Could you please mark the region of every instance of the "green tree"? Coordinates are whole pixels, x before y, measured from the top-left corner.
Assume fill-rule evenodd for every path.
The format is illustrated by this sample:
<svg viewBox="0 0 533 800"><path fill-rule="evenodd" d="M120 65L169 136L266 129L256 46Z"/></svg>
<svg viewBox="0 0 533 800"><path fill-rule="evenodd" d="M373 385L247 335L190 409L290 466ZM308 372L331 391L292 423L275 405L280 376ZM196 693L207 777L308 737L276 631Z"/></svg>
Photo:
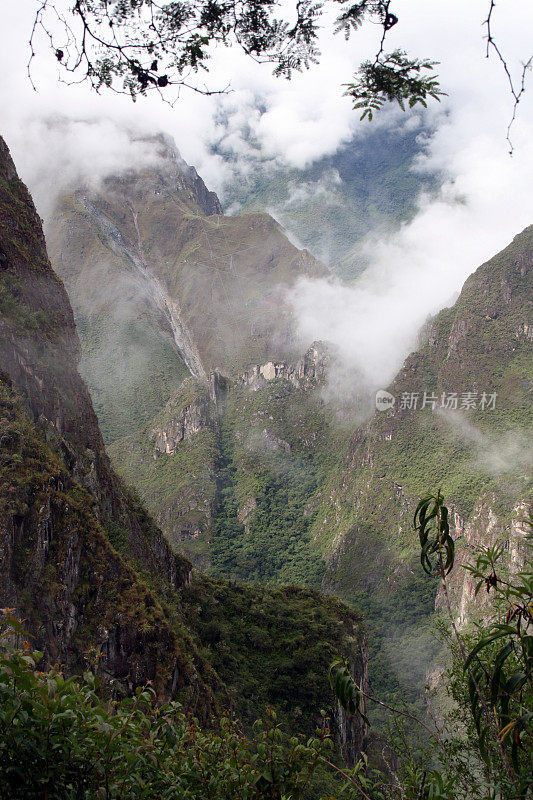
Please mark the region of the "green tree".
<svg viewBox="0 0 533 800"><path fill-rule="evenodd" d="M176 800L273 800L309 798L319 757L327 751L330 742L326 723L315 738L289 737L284 734L272 710L267 709L264 720L255 722L252 735L245 736L236 720L226 715L207 730L200 729L196 720L185 714L179 703L157 704L152 687L139 688L134 696L117 701L103 699L98 677L87 671L84 676L66 678L59 669L38 670L43 654L33 650L25 640L22 624L3 610L0 616L0 800Z"/></svg>

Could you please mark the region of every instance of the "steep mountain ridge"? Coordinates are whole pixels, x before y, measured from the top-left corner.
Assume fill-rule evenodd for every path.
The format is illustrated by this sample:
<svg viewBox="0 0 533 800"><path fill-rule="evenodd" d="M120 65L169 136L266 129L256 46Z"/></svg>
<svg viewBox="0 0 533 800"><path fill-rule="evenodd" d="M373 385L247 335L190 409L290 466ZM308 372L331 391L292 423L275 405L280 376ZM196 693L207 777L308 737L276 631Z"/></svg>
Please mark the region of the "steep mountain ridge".
<svg viewBox="0 0 533 800"><path fill-rule="evenodd" d="M372 649L373 679L377 682L376 666L394 676L395 688L403 688L413 674L421 685L432 653L427 626L431 620L437 584L421 575L412 523L416 502L429 491L442 490L450 507L458 552L457 567L450 584L459 620L465 625L477 611L471 586L458 567L463 559L472 559L477 544L492 544L496 537L507 544L510 568L518 568L524 556L522 519L531 503L532 371L531 323L532 319L533 227L526 228L508 247L469 276L455 305L440 312L427 328L423 345L409 356L388 391L395 400L354 433L345 458L320 490L319 507L311 534L328 559L323 588L364 609L381 642L379 654Z"/></svg>
<svg viewBox="0 0 533 800"><path fill-rule="evenodd" d="M151 678L164 697L186 686L203 696L201 712L206 718L216 706L214 691L221 683L201 660L194 666L194 646L178 635L164 618L158 601L112 548L104 529L111 524L120 531L131 558L154 580L161 580L176 589L190 581L190 564L170 551L160 532L122 489L109 464L89 394L76 369L79 347L72 311L63 286L50 267L39 219L27 190L19 180L3 139L0 143L0 245L2 256L2 316L0 331L4 460L2 466L2 601L28 620L37 643L51 661L58 659L71 668L79 667L82 653L93 647L102 652L102 669L108 680L137 685Z"/></svg>
<svg viewBox="0 0 533 800"><path fill-rule="evenodd" d="M125 490L109 464L89 394L77 371L79 345L66 292L48 262L40 222L26 187L19 180L4 142L0 140L0 434L0 602L23 617L37 647L44 651L45 663L60 662L67 672L81 672L88 661L94 664L108 693L121 696L150 680L160 698L177 697L205 724L220 712L221 705L234 705L247 725L263 711L263 703L271 703L292 728L312 732L328 694L326 664L332 652L344 651L352 658L358 677L364 679L366 662L361 618L336 600L295 588L282 594L262 586L255 589L220 581L215 585L192 569L188 560L174 553L135 497ZM296 652L320 644L295 675L289 702L283 687L260 683L263 669L276 670L281 654L273 624L262 633L263 660L256 663L257 645L240 625L239 607L254 604L273 618L284 617L284 633ZM364 726L358 721L337 719L335 733L345 757L352 762L363 744ZM246 696L230 681L233 663L239 663ZM203 615L204 604L211 622L220 626L216 640Z"/></svg>

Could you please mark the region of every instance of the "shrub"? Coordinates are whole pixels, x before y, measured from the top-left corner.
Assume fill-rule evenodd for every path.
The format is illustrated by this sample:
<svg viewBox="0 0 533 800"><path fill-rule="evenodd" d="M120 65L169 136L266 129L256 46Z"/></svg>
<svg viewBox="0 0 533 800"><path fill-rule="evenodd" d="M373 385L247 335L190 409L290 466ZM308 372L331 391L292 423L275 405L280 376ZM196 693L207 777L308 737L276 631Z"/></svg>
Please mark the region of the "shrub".
<svg viewBox="0 0 533 800"><path fill-rule="evenodd" d="M89 671L81 677L66 678L57 667L40 672L36 667L43 656L23 640L22 624L5 613L0 617L0 795L3 800L86 800L139 799L241 800L303 798L309 788L320 753L329 741L325 727L321 736L304 741L299 737L288 738L283 734L272 710L267 710L265 720L256 722L250 737L245 737L236 721L226 716L211 730L201 730L196 720L186 715L178 702L157 705L151 686L138 689L135 696L118 701L105 702L98 696L98 678Z"/></svg>

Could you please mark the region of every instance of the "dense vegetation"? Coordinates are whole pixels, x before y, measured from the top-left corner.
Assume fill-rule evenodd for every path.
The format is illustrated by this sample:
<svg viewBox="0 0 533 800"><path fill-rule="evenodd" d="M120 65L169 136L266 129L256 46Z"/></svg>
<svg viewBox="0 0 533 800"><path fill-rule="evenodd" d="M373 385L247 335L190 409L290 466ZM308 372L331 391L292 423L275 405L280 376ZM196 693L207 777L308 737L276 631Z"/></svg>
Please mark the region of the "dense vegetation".
<svg viewBox="0 0 533 800"><path fill-rule="evenodd" d="M424 571L442 581L448 622L441 627L453 655L444 685L454 704L450 716L430 725L414 716L404 701L394 707L369 694L343 657L335 659L329 671L331 685L346 714L365 716L365 702L374 702L391 712L386 769L364 756L351 769L337 767L328 751L332 746L324 713L318 715L316 735L286 737L274 711L267 709L264 721L249 722L244 733L237 720L228 715L204 729L176 703L158 704L151 686L139 687L133 696L119 701L102 699L97 674L89 670L80 678L65 678L58 668L38 671L42 655L24 641L23 626L3 610L0 620L0 797L6 800L111 800L115 798L186 798L201 800L284 800L334 799L362 800L526 800L533 788L531 757L533 718L533 638L532 634L533 574L528 566L518 574L509 573L501 545L481 549L474 564L467 567L476 582L476 593L484 588L493 593L492 605L480 623L466 632L458 632L447 594L447 578L454 566L454 542L449 532L448 513L440 493L422 500L414 514ZM242 698L248 691L261 693L275 676L265 674L260 685L253 685L232 654L231 639L246 639L263 662L266 638L275 625L298 673L305 654L291 635L283 637L287 626L258 586L252 609L246 610L246 589L219 584L208 588L209 602L205 603L206 587L197 587L189 598L196 606L207 649L214 646L222 670L235 671L234 680L240 684ZM275 693L280 690L290 707L299 681L285 657L276 662ZM402 721L407 719L422 727L427 741L415 752L409 750ZM300 596L295 612L311 626L323 624L306 604L306 595L296 588L279 591ZM302 713L301 723L307 728L312 724Z"/></svg>
<svg viewBox="0 0 533 800"><path fill-rule="evenodd" d="M129 800L176 798L194 800L250 800L313 797L314 769L319 756L329 742L326 729L316 738L287 737L282 731L272 710L267 711L264 722L256 722L249 736L245 737L236 721L226 716L212 729L202 730L194 718L185 714L179 703L156 704L154 690L149 686L138 689L134 696L120 701L103 701L99 693L99 680L93 672L87 671L82 678L66 678L58 668L39 671L42 655L23 640L21 623L3 613L0 617L0 797L4 800Z"/></svg>
<svg viewBox="0 0 533 800"><path fill-rule="evenodd" d="M317 487L320 471L321 450L302 447L302 430L313 439L317 432L324 439L324 429L305 413L306 398L283 381L279 381L252 396L248 392L239 394L231 400L233 406L227 417L219 422L218 506L210 546L211 569L213 574L247 582L258 581L269 583L297 583L319 587L325 570L319 553L312 549L308 532L313 516L312 510L307 507ZM268 439L268 430L275 431L273 444ZM247 502L249 506L245 519L241 509L247 509Z"/></svg>
<svg viewBox="0 0 533 800"><path fill-rule="evenodd" d="M320 720L320 709L331 706L331 699L327 679L327 666L332 657L350 649L359 675L364 672L363 624L361 618L335 598L325 597L317 591L291 586L272 588L262 585L242 585L200 576L190 587L182 590L183 606L188 627L196 632L202 645L201 654L215 669L229 690L240 718L249 726L267 704L275 708L279 716L290 728L311 735Z"/></svg>

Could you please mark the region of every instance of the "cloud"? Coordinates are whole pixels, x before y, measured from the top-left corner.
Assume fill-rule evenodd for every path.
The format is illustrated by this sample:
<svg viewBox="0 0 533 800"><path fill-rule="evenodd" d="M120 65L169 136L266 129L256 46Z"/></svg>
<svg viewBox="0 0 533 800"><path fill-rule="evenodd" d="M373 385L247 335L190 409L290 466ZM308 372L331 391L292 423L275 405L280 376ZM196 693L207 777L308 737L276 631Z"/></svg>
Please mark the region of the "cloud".
<svg viewBox="0 0 533 800"><path fill-rule="evenodd" d="M396 233L380 240L367 239L365 250L370 266L351 287L332 279L300 279L290 297L298 322L298 329L304 346L317 338L332 342L340 355L338 372L344 373L345 392L352 391L353 375L370 390L387 385L399 368L404 358L416 347L419 330L428 317L453 302L464 281L474 269L506 246L514 235L533 222L533 198L529 189L533 168L533 155L525 149L512 160L504 153L498 152L498 143L478 138L476 142L465 140L465 148L470 154L468 170L445 183L436 199L421 197L416 217ZM334 377L342 384L342 373Z"/></svg>
<svg viewBox="0 0 533 800"><path fill-rule="evenodd" d="M468 275L509 243L513 237L533 221L533 195L530 188L533 175L533 110L531 102L524 101L512 133L515 147L514 157L510 158L504 133L513 106L500 64L483 61L479 31L472 32L474 23L483 17L478 3L461 12L472 27L458 23L451 11L448 18L438 14L439 4L432 4L436 28L428 28L427 52L443 53L442 75L451 96L441 111L430 111L435 131L426 140L423 154L418 159L417 170L441 171L445 178L437 197L420 196L416 218L385 238L368 237L365 248L370 267L350 288L332 280L301 280L291 298L299 321L299 331L304 344L318 338L332 341L340 354L340 365L334 380L349 393L359 381L371 389L387 385L409 352L416 347L418 331L428 317L452 302ZM514 76L520 73L519 54L527 54L526 37L501 29L502 43L513 44L511 62ZM455 30L457 55L446 49ZM533 23L533 8L526 9Z"/></svg>
<svg viewBox="0 0 533 800"><path fill-rule="evenodd" d="M52 212L58 195L70 188L82 184L92 189L97 189L100 182L106 175L123 173L131 168L158 164L158 154L152 144L135 138L135 134L141 134L140 128L129 130L109 118L87 119L71 119L63 117L37 117L28 121L25 127L23 143L15 144L13 155L18 168L31 189L33 198L41 216L45 218Z"/></svg>
<svg viewBox="0 0 533 800"><path fill-rule="evenodd" d="M533 468L533 449L531 445L530 437L526 436L524 431L509 431L500 435L488 435L484 433L465 418L463 414L447 410L438 410L437 413L445 420L453 434L469 445L473 447L478 467L496 476L517 471L527 473Z"/></svg>
<svg viewBox="0 0 533 800"><path fill-rule="evenodd" d="M316 181L290 181L288 188L288 197L284 206L290 207L292 205L298 204L317 199L326 204L336 205L340 202L339 197L336 191L342 180L337 169L327 167Z"/></svg>
<svg viewBox="0 0 533 800"><path fill-rule="evenodd" d="M487 10L485 0L444 0L423 4L416 0L398 0L399 24L389 32L389 45L442 61L439 71L449 97L426 113L432 135L426 134L417 170L441 171L445 179L437 198L420 197L416 218L387 239L368 239L365 245L370 267L354 286L346 287L335 281L300 281L292 297L302 340L325 339L334 341L341 358L337 380L350 375L346 390L353 390L352 379L374 387L386 384L415 343L420 324L453 298L470 272L508 243L514 234L533 221L533 195L530 188L533 171L533 112L529 93L524 96L513 132L515 155L509 158L504 134L513 107L505 75L497 59L485 60L482 21ZM341 89L359 62L373 53L380 31L369 25L347 42L340 37L322 36L322 63L288 81L272 78L270 66L255 64L237 50L221 48L213 55L211 77L219 86L231 81L232 93L217 100L184 93L174 110L155 98L140 99L134 106L128 98L91 93L85 86L67 87L57 82L57 65L44 44L34 74L39 91L33 93L24 73L28 55L22 44L28 39L34 5L32 0L3 4L0 11L3 129L21 174L36 194L39 208L46 213L58 188L75 172L94 177L146 157L141 148L127 144L123 129L141 132L163 130L174 137L185 159L194 165L210 187L222 192L227 183L253 170L255 159L302 168L356 137L372 136L376 126L417 127L419 117L388 110L373 124L361 123ZM496 7L494 31L516 78L521 60L529 56L533 9L529 0L518 0L510 7ZM66 132L47 122L52 116L70 119ZM312 191L312 187L301 185L293 193ZM236 156L231 164L224 155Z"/></svg>
<svg viewBox="0 0 533 800"><path fill-rule="evenodd" d="M86 150L75 126L57 138L87 171L103 173L109 166L108 149L113 149L116 136L109 131L108 122L142 132L164 131L174 137L186 161L195 165L210 188L222 192L226 183L250 169L254 160L259 158L302 167L325 154L335 152L340 144L351 139L356 128L366 133L366 126L359 125L348 98L342 96L342 83L349 79L353 66L353 46L339 37L323 36L323 65L301 74L295 73L292 81L273 78L272 65L255 63L237 48L217 47L212 56L210 74L205 79L211 89L230 85L230 93L221 97L204 97L184 90L174 109L155 96L141 97L134 105L129 98L104 91L98 96L85 85L66 86L58 81L58 65L45 37L38 37L37 58L33 61L32 76L38 91L33 91L26 73L30 53L27 44L35 11L34 0L0 4L0 64L2 72L2 132L12 150L22 176L31 186L36 179L36 158L44 152L50 153L49 164L57 164L58 171L63 169L62 159L56 160L60 147L53 142L54 129L43 130L42 121L55 116L94 124L91 150ZM374 30L358 35L358 58L371 53L377 37ZM237 162L229 165L224 155L214 151L215 146L224 153L237 156ZM99 132L95 123L104 119L104 125ZM58 0L58 5L68 6L67 0Z"/></svg>

